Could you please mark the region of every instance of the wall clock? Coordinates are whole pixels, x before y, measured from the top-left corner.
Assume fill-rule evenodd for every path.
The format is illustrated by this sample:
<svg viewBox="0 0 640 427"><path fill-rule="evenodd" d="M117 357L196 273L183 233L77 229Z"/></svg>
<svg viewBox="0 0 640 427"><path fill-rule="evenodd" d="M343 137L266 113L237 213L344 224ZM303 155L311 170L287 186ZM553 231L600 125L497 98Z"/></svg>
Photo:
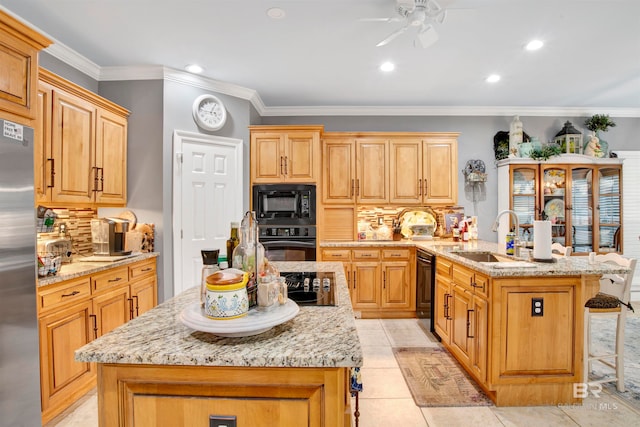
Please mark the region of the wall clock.
<svg viewBox="0 0 640 427"><path fill-rule="evenodd" d="M222 102L216 97L209 94L199 96L194 102L192 109L194 119L197 125L203 129L212 131L219 130L225 124L227 116L227 112Z"/></svg>

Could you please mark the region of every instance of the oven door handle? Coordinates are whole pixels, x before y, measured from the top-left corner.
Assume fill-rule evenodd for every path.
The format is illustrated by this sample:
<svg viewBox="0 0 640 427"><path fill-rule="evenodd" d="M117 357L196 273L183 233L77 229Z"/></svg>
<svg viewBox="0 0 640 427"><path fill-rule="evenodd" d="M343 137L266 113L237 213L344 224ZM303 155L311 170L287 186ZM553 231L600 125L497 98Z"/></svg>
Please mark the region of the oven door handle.
<svg viewBox="0 0 640 427"><path fill-rule="evenodd" d="M273 248L290 247L316 248L316 243L314 242L301 241L297 240L293 241L294 240L288 241L286 240L268 241L261 240L261 242L265 248L269 247Z"/></svg>

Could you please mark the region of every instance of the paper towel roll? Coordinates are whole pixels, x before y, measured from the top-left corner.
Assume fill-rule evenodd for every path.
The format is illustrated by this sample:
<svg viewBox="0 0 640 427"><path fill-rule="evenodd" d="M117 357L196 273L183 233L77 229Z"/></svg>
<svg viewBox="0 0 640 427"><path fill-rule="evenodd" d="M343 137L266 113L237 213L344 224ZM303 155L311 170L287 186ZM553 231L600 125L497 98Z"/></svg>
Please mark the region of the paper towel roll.
<svg viewBox="0 0 640 427"><path fill-rule="evenodd" d="M535 260L548 260L552 259L552 252L551 248L552 240L552 229L550 221L534 221L533 228L534 239L533 256Z"/></svg>

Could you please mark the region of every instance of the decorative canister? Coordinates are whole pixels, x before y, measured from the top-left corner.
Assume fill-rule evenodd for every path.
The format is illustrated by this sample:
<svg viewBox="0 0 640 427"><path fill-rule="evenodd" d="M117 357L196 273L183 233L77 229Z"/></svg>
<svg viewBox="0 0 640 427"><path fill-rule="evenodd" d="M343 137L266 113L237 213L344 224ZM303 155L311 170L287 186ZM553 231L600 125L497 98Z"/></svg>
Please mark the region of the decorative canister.
<svg viewBox="0 0 640 427"><path fill-rule="evenodd" d="M209 319L222 320L239 318L247 315L249 307L249 303L246 286L250 275L246 272L234 268L219 271L207 277L207 281L204 310L205 314Z"/></svg>
<svg viewBox="0 0 640 427"><path fill-rule="evenodd" d="M506 234L506 254L509 255L514 255L515 253L515 233L511 232Z"/></svg>

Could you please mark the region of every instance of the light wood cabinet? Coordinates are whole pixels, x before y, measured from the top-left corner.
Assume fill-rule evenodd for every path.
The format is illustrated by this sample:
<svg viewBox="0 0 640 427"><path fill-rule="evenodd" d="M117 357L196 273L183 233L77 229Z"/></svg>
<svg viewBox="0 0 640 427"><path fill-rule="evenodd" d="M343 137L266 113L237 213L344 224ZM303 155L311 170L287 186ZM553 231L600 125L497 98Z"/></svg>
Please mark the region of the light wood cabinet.
<svg viewBox="0 0 640 427"><path fill-rule="evenodd" d="M3 11L0 11L0 110L4 113L2 118L28 126L33 126L33 121L36 116L36 91L38 71L38 52L51 44L50 40L38 33Z"/></svg>
<svg viewBox="0 0 640 427"><path fill-rule="evenodd" d="M393 204L407 205L416 204L437 204L452 205L457 203L457 135L444 135L440 136L435 134L424 138L403 137L391 140L390 145L390 170L389 183L390 191L389 202Z"/></svg>
<svg viewBox="0 0 640 427"><path fill-rule="evenodd" d="M42 419L44 425L95 386L96 371L94 364L75 361L74 354L75 350L145 312L157 304L157 286L156 259L153 258L37 288L40 344L40 360Z"/></svg>
<svg viewBox="0 0 640 427"><path fill-rule="evenodd" d="M389 157L388 153L389 147L389 141L383 138L373 138L359 138L355 140L356 148L356 183L355 187L356 197L356 202L363 204L371 204L388 203L389 199L389 181Z"/></svg>
<svg viewBox="0 0 640 427"><path fill-rule="evenodd" d="M322 199L324 204L353 204L356 200L356 152L352 137L324 137L322 143L323 147L322 168L323 174L322 185Z"/></svg>
<svg viewBox="0 0 640 427"><path fill-rule="evenodd" d="M513 406L575 403L577 399L573 392L573 385L582 381L583 323L580 309L587 299L598 291L598 276L582 276L546 277L543 282L537 277L491 277L438 255L436 262L435 330L444 345L495 402L499 406ZM543 308L540 314L533 313L532 306L539 300Z"/></svg>
<svg viewBox="0 0 640 427"><path fill-rule="evenodd" d="M35 172L36 202L40 204L62 203L73 205L126 206L127 119L128 111L41 68L37 97L37 110Z"/></svg>
<svg viewBox="0 0 640 427"><path fill-rule="evenodd" d="M354 310L360 311L363 318L391 317L414 317L416 307L415 264L415 248L379 248L362 246L343 248L326 248L321 250L321 257L323 261L341 261L345 268L345 272Z"/></svg>
<svg viewBox="0 0 640 427"><path fill-rule="evenodd" d="M533 220L551 220L553 241L572 248L572 253L585 255L591 252L603 253L610 252L622 253L623 230L622 217L622 166L619 159L593 159L586 156L571 155L569 159L551 160L541 163L526 160L501 161L498 170L498 191L499 209L511 209L517 213L520 227L518 231L521 241L533 242ZM501 233L506 233L509 222L505 220L501 228ZM511 223L508 227L512 228L516 225ZM563 161L573 160L569 164Z"/></svg>
<svg viewBox="0 0 640 427"><path fill-rule="evenodd" d="M320 176L320 135L323 127L315 126L285 126L281 127L267 126L250 126L251 138L251 183L279 183L283 182L298 183L316 183Z"/></svg>

